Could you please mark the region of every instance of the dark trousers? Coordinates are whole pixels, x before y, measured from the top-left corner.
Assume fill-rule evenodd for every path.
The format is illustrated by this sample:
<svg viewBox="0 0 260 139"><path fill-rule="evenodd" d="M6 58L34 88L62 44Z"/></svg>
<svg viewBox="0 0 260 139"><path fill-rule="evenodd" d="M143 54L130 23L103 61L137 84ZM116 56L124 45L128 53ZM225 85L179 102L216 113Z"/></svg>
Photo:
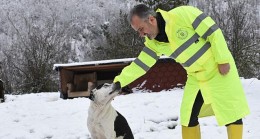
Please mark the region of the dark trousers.
<svg viewBox="0 0 260 139"><path fill-rule="evenodd" d="M199 89L199 91L194 102L191 115L188 127L193 127L198 125L199 124L198 120L198 116L200 112L202 106L204 102L202 95L200 91ZM227 126L231 124L243 124L242 119L240 119L232 123L225 125Z"/></svg>

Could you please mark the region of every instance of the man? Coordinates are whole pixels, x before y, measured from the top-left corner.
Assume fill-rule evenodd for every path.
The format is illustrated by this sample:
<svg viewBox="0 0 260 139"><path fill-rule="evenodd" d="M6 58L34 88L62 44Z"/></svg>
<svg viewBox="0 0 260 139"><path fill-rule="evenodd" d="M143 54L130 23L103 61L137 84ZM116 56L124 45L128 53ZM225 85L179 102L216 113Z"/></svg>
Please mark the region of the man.
<svg viewBox="0 0 260 139"><path fill-rule="evenodd" d="M144 5L141 4L134 7L130 13L130 22L133 29L139 33L141 37L145 37L145 47L137 58L128 66L123 69L120 75L114 79L115 87L124 87L146 73L156 62L161 55L165 55L173 58L183 66L187 72L188 77L184 91L180 112L180 116L182 127L182 135L183 139L201 139L198 117L209 116L214 114L219 125L227 125L228 139L242 139L242 131L243 127L242 118L249 114L249 109L233 58L228 48L222 32L211 18L195 7L187 6L183 6L173 9L168 12L159 9L155 12Z"/></svg>

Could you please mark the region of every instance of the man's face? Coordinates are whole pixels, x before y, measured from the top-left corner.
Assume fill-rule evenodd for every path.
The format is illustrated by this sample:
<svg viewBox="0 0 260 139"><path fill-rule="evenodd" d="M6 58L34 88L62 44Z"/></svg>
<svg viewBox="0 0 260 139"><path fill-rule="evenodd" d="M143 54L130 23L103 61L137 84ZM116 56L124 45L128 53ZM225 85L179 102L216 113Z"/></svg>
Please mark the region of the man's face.
<svg viewBox="0 0 260 139"><path fill-rule="evenodd" d="M155 17L151 16L148 17L150 18L144 19L146 20L142 19L136 15L135 14L132 18L131 25L133 29L139 33L140 37L144 37L146 36L150 39L152 40L153 39L156 37L159 31L157 26L157 22Z"/></svg>

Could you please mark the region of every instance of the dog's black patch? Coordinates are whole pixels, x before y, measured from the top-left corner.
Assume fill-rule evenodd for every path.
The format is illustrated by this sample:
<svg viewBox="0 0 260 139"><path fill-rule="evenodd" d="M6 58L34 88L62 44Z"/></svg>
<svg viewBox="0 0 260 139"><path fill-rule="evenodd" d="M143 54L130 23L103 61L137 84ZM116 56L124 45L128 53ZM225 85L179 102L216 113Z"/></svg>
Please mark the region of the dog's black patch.
<svg viewBox="0 0 260 139"><path fill-rule="evenodd" d="M116 137L123 136L125 137L122 139L134 139L134 137L132 133L131 129L128 124L127 120L118 112L116 111L118 115L115 120L114 124L114 128L116 129L114 129L116 133Z"/></svg>
<svg viewBox="0 0 260 139"><path fill-rule="evenodd" d="M93 101L94 101L94 95L92 90L90 93L89 99Z"/></svg>
<svg viewBox="0 0 260 139"><path fill-rule="evenodd" d="M92 90L91 89L90 96L88 98L93 101L94 99L94 95ZM98 89L103 88L101 87L105 84L104 83L99 85L95 88Z"/></svg>
<svg viewBox="0 0 260 139"><path fill-rule="evenodd" d="M95 88L98 89L103 88L101 87L105 84L104 83L99 85Z"/></svg>

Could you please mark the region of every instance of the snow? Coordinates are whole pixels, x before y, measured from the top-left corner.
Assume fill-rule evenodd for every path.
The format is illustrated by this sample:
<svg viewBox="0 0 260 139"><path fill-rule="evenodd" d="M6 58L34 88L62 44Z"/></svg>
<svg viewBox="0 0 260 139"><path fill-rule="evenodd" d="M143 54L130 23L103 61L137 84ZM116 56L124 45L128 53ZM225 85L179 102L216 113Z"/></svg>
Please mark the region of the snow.
<svg viewBox="0 0 260 139"><path fill-rule="evenodd" d="M50 93L29 94L23 95L6 95L6 102L0 104L0 139L88 139L90 136L87 127L87 113L90 101L88 98L79 98L64 100L59 97L59 93L56 92ZM179 112L183 89L173 89L166 91L162 91L159 93L141 93L145 91L138 91L134 90L134 93L129 95L123 95L117 96L111 104L127 119L136 139L181 139L181 128L179 118ZM241 79L242 83L244 87L251 111L251 114L244 118L244 139L260 139L260 100L260 80L254 79ZM227 135L225 126L218 127L214 116L200 119L202 135L202 139L226 139ZM169 129L175 127L175 129Z"/></svg>
<svg viewBox="0 0 260 139"><path fill-rule="evenodd" d="M123 59L117 59L105 60L95 61L83 62L79 62L64 64L54 64L53 70L54 69L56 69L58 67L64 67L75 66L90 65L97 65L101 64L116 63L120 63L118 62L123 63L121 62L126 63L132 62L135 58L125 58Z"/></svg>
<svg viewBox="0 0 260 139"><path fill-rule="evenodd" d="M54 70L59 67L67 67L76 66L91 65L109 64L116 63L129 63L135 60L135 58L121 58L123 59L118 59L102 60L96 61L80 62L69 63L63 64L54 64L53 69ZM165 59L170 57L165 56L161 56L160 59Z"/></svg>

